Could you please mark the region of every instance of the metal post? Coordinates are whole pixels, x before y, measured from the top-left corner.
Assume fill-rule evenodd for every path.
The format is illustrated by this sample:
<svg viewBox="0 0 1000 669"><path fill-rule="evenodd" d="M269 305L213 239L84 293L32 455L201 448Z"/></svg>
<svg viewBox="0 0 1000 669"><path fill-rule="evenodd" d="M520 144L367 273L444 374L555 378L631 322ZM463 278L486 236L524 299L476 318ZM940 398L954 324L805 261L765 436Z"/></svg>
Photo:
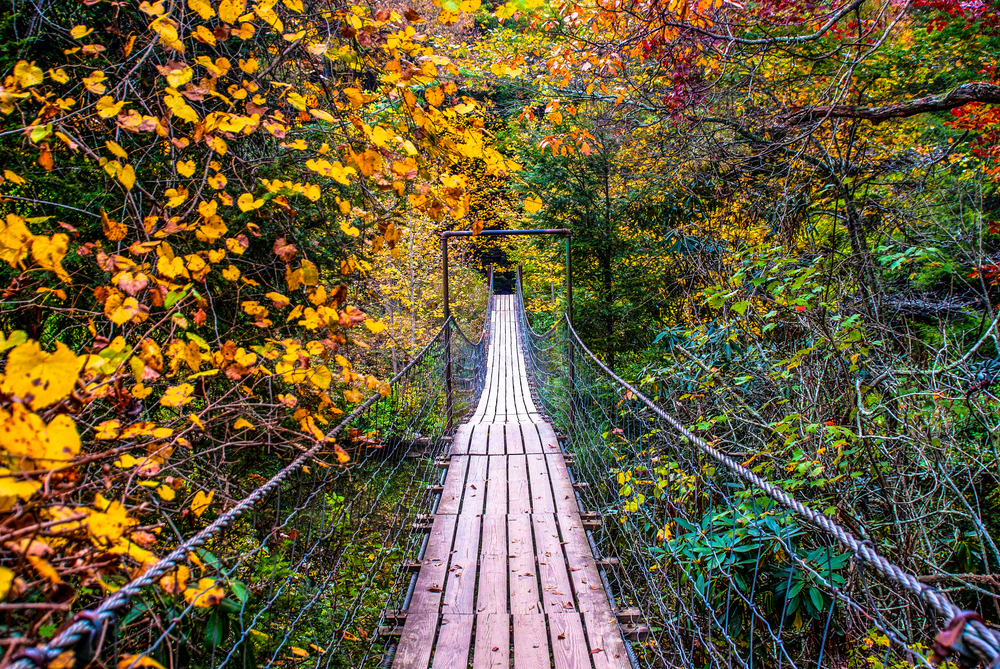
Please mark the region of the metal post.
<svg viewBox="0 0 1000 669"><path fill-rule="evenodd" d="M567 353L570 403L569 412L569 418L571 425L575 420L574 406L575 402L575 371L574 348L573 342L567 326ZM565 270L566 275L567 297L566 314L568 322L572 323L573 306L572 277L571 234L567 231L566 235Z"/></svg>
<svg viewBox="0 0 1000 669"><path fill-rule="evenodd" d="M448 246L448 236L442 236L443 278L443 313L445 321L445 374L446 396L446 425L445 430L450 433L453 427L453 411L454 407L453 400L452 373L451 332L451 325L450 321L451 315L450 304Z"/></svg>

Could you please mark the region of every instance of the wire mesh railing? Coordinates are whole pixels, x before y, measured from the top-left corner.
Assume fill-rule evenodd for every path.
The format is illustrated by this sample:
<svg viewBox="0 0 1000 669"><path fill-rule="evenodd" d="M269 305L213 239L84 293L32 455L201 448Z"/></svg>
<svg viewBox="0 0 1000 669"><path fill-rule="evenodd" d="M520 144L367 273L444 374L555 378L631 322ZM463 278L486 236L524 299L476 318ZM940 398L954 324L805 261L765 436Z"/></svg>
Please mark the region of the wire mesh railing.
<svg viewBox="0 0 1000 669"><path fill-rule="evenodd" d="M882 668L932 664L935 653L961 663L994 662L1000 649L996 635L973 614L963 613L942 594L881 557L871 541L861 541L831 519L836 507L815 510L753 472L754 454L725 454L711 445L711 422L695 426L706 438L693 433L631 385L618 377L590 352L566 318L546 334L534 333L519 299L521 337L536 395L566 438L575 476L587 484L577 492L582 509L598 513L603 522L589 537L619 610L637 609L646 629L632 645L636 667L793 667L815 669L836 666ZM945 631L935 635L942 620L949 623Z"/></svg>
<svg viewBox="0 0 1000 669"><path fill-rule="evenodd" d="M387 610L403 608L412 582L400 565L420 558L426 535L412 531L414 520L433 511L434 497L426 492L428 485L441 483L443 472L433 461L447 448L444 377L446 328L455 324L450 320L389 384L384 397L377 392L319 440L283 466L278 455L264 452L242 465L243 475L220 483L221 493L236 501L194 536L186 537L168 522L176 544L170 553L91 608L76 615L44 645L22 651L10 665L19 669L50 666L85 666L94 659L118 667L265 667L291 663L319 667L372 667L381 665L393 641L377 635ZM477 403L485 381L486 327L476 343L461 334L452 341L451 360L456 369L455 414L460 417ZM257 487L239 490L247 482ZM275 471L269 479L260 474Z"/></svg>

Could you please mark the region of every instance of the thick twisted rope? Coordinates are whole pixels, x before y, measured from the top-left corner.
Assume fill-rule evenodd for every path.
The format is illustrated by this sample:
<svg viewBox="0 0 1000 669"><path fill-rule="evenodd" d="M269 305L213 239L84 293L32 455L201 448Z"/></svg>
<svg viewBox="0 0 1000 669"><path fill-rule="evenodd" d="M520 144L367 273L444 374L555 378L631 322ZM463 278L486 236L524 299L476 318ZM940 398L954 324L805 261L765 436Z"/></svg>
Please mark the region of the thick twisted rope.
<svg viewBox="0 0 1000 669"><path fill-rule="evenodd" d="M138 577L101 602L97 607L77 613L72 623L45 645L24 650L11 665L11 669L43 669L69 649L76 652L76 666L85 666L93 657L109 626L113 626L122 610L133 597L165 575L186 559L191 552L252 508L289 476L299 470L350 423L383 397L375 393L360 405L326 435L326 440L318 442L299 456L270 479L195 535L181 544ZM450 318L411 362L390 380L389 385L393 386L424 358L433 345L441 339L447 325L451 323Z"/></svg>
<svg viewBox="0 0 1000 669"><path fill-rule="evenodd" d="M674 417L667 413L633 386L618 376L595 356L580 339L568 317L564 317L567 327L574 342L593 363L620 386L630 392L660 418L707 455L747 483L761 490L769 497L798 515L807 522L830 535L886 578L898 584L950 621L963 613L949 598L936 589L920 582L914 577L876 552L869 541L859 541L852 533L823 514L812 509L730 457L719 451L689 430ZM962 635L971 653L979 660L991 666L1000 659L1000 636L977 620L971 619L966 622Z"/></svg>

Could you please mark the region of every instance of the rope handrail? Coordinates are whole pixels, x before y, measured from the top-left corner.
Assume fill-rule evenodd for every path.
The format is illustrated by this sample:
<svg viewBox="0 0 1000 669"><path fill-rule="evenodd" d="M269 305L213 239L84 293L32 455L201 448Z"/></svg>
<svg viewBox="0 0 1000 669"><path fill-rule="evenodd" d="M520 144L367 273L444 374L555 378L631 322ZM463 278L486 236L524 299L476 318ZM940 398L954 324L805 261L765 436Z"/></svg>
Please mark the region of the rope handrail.
<svg viewBox="0 0 1000 669"><path fill-rule="evenodd" d="M44 645L23 650L10 665L11 669L38 669L47 666L68 650L73 650L77 666L86 666L93 658L107 635L108 627L113 626L120 612L133 597L165 575L184 560L189 554L254 507L290 475L298 471L336 437L353 421L384 397L376 392L356 408L326 434L325 438L301 453L290 463L234 506L223 513L210 524L182 543L134 579L100 602L97 606L77 613L70 624ZM441 341L447 327L454 319L449 318L412 361L390 379L388 385L394 386L424 359L433 346Z"/></svg>
<svg viewBox="0 0 1000 669"><path fill-rule="evenodd" d="M568 316L564 314L563 319L570 339L577 348L609 378L632 395L702 452L723 466L745 482L759 489L769 497L794 513L813 526L827 533L865 562L869 564L885 577L900 585L949 621L964 620L965 624L961 634L968 642L972 654L989 666L994 666L1000 659L1000 635L975 618L967 615L942 592L921 582L898 566L876 552L869 541L860 541L852 533L823 514L812 509L730 457L718 450L686 428L679 420L666 412L632 385L617 375L593 354L580 338ZM524 311L523 302L519 308Z"/></svg>

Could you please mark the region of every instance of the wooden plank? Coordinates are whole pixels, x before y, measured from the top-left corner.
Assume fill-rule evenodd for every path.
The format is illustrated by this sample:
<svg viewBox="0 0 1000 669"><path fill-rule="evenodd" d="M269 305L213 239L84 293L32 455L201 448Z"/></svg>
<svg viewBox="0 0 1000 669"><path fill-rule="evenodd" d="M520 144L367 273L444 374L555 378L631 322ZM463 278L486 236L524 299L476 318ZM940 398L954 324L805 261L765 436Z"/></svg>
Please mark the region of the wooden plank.
<svg viewBox="0 0 1000 669"><path fill-rule="evenodd" d="M479 568L479 583L476 607L476 613L508 613L507 554L508 549L506 533L507 515L485 515L482 520L482 537Z"/></svg>
<svg viewBox="0 0 1000 669"><path fill-rule="evenodd" d="M456 515L436 515L434 521L415 586L414 593L407 612L431 612L437 614L446 578L456 524Z"/></svg>
<svg viewBox="0 0 1000 669"><path fill-rule="evenodd" d="M563 547L566 555L570 579L576 596L578 610L582 612L592 612L610 616L612 610L605 591L584 529L579 515L559 514L557 520L564 543Z"/></svg>
<svg viewBox="0 0 1000 669"><path fill-rule="evenodd" d="M474 615L464 614L446 614L442 616L437 642L435 648L432 669L467 669L471 647L471 639L474 619Z"/></svg>
<svg viewBox="0 0 1000 669"><path fill-rule="evenodd" d="M475 614L474 606L480 534L480 516L469 514L459 517L443 601L442 610L449 614Z"/></svg>
<svg viewBox="0 0 1000 669"><path fill-rule="evenodd" d="M526 455L508 455L507 459L508 505L510 514L526 514L531 513L531 502Z"/></svg>
<svg viewBox="0 0 1000 669"><path fill-rule="evenodd" d="M550 514L556 512L545 458L542 454L527 455L527 460L531 498L531 508L533 513Z"/></svg>
<svg viewBox="0 0 1000 669"><path fill-rule="evenodd" d="M540 437L534 424L522 424L522 433L524 448L526 454L535 454L543 452Z"/></svg>
<svg viewBox="0 0 1000 669"><path fill-rule="evenodd" d="M464 487L466 471L468 466L469 456L459 455L452 457L445 479L441 496L436 512L438 514L458 514Z"/></svg>
<svg viewBox="0 0 1000 669"><path fill-rule="evenodd" d="M393 667L399 669L422 669L428 667L435 638L438 614L434 612L409 613L399 641L393 663Z"/></svg>
<svg viewBox="0 0 1000 669"><path fill-rule="evenodd" d="M553 664L554 669L591 669L591 661L579 613L572 612L549 615L550 636Z"/></svg>
<svg viewBox="0 0 1000 669"><path fill-rule="evenodd" d="M473 660L473 669L509 669L510 661L510 616L505 613L484 613L476 616L476 636Z"/></svg>
<svg viewBox="0 0 1000 669"><path fill-rule="evenodd" d="M539 614L543 611L539 597L538 582L531 516L525 514L509 515L507 528L508 536L508 553L510 609L513 614Z"/></svg>
<svg viewBox="0 0 1000 669"><path fill-rule="evenodd" d="M545 458L548 465L548 472L553 490L553 494L556 508L559 513L570 514L579 514L579 507L576 500L576 496L563 455L559 453L546 453Z"/></svg>
<svg viewBox="0 0 1000 669"><path fill-rule="evenodd" d="M451 450L451 455L460 455L468 453L469 443L473 430L473 426L469 424L463 424L457 428L453 438Z"/></svg>
<svg viewBox="0 0 1000 669"><path fill-rule="evenodd" d="M589 642L591 657L596 669L630 669L631 665L626 650L619 626L613 612L604 613L588 612L583 614L584 622Z"/></svg>
<svg viewBox="0 0 1000 669"><path fill-rule="evenodd" d="M538 421L537 426L543 449L545 453L561 452L561 448L555 433L551 426L547 423L543 421Z"/></svg>
<svg viewBox="0 0 1000 669"><path fill-rule="evenodd" d="M488 455L489 462L486 504L486 515L504 515L508 514L507 493L508 482L507 477L507 457L502 455Z"/></svg>
<svg viewBox="0 0 1000 669"><path fill-rule="evenodd" d="M558 613L575 610L574 599L555 518L553 514L536 514L532 515L532 522L538 566L538 571L544 611L548 613Z"/></svg>
<svg viewBox="0 0 1000 669"><path fill-rule="evenodd" d="M505 440L506 444L506 453L509 455L524 454L523 438L521 432L521 427L519 423L509 423L505 424L506 436Z"/></svg>
<svg viewBox="0 0 1000 669"><path fill-rule="evenodd" d="M489 424L481 423L474 427L468 451L469 455L484 455L488 453L488 440Z"/></svg>
<svg viewBox="0 0 1000 669"><path fill-rule="evenodd" d="M495 423L490 425L488 444L488 454L492 456L505 454L505 445L504 424Z"/></svg>
<svg viewBox="0 0 1000 669"><path fill-rule="evenodd" d="M539 613L513 614L514 669L538 669L550 666L548 638L544 614Z"/></svg>
<svg viewBox="0 0 1000 669"><path fill-rule="evenodd" d="M461 513L465 514L479 515L483 514L484 502L486 497L488 456L469 456L469 462L467 475L465 483Z"/></svg>

